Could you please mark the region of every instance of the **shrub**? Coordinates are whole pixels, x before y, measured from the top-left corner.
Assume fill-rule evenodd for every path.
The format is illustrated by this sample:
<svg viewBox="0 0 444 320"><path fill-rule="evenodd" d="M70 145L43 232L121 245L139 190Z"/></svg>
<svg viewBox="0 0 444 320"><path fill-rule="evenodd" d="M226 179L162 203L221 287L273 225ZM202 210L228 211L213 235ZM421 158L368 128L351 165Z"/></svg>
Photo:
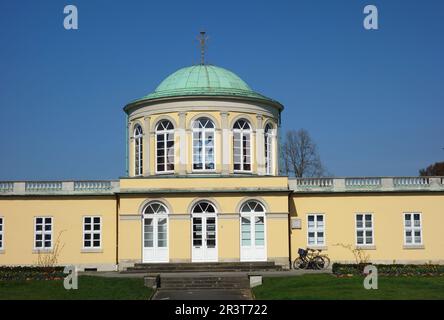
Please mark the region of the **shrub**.
<svg viewBox="0 0 444 320"><path fill-rule="evenodd" d="M64 267L43 267L21 266L15 266L11 267L5 266L0 266L0 281L28 280L50 280L61 279L65 276L63 272Z"/></svg>
<svg viewBox="0 0 444 320"><path fill-rule="evenodd" d="M444 275L444 265L424 264L420 265L408 264L375 264L378 270L378 275L399 276L416 276L420 275L425 276L431 276ZM366 265L370 263L364 264L349 264L333 263L332 270L333 274L338 275L363 275L363 271Z"/></svg>

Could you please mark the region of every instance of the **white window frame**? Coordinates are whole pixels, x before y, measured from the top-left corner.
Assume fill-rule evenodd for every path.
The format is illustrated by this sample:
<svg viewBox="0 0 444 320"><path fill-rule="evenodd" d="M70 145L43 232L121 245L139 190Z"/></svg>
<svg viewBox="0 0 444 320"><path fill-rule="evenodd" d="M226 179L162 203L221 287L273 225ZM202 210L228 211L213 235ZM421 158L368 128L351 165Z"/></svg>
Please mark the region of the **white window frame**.
<svg viewBox="0 0 444 320"><path fill-rule="evenodd" d="M5 225L4 220L5 220L3 216L0 216L0 237L1 235L0 244L0 251L3 251L5 247L4 242L5 242L4 231Z"/></svg>
<svg viewBox="0 0 444 320"><path fill-rule="evenodd" d="M102 217L97 215L93 215L89 216L83 216L82 222L83 226L82 248L85 250L93 250L102 249ZM88 218L92 219L90 220L92 221L88 224L91 224L91 229L87 231L85 227L87 223L84 221ZM93 239L95 234L99 234L99 246L94 246L94 241L98 241ZM94 221L95 218L99 218L99 230L94 230L94 224L96 224ZM91 242L90 246L85 246L85 241L89 241ZM86 239L86 234L90 234L91 236L89 240Z"/></svg>
<svg viewBox="0 0 444 320"><path fill-rule="evenodd" d="M134 144L134 175L137 176L142 176L143 174L143 138L144 132L142 127L139 123L134 126L133 134ZM136 134L136 130L140 127L140 133Z"/></svg>
<svg viewBox="0 0 444 320"><path fill-rule="evenodd" d="M273 128L271 124L267 124L265 127L264 132L264 145L265 161L265 165L266 175L272 175L273 173L272 167L273 165L273 149L272 151L273 146L272 139L273 135L272 132ZM267 131L267 126L268 128L269 126L270 130L268 133Z"/></svg>
<svg viewBox="0 0 444 320"><path fill-rule="evenodd" d="M49 251L53 250L53 244L54 246L53 238L54 222L54 218L51 216L37 216L35 217L34 218L34 239L33 247L35 251ZM45 243L46 241L44 236L48 234L50 234L51 238L51 246L49 247L45 247ZM47 226L46 219L51 219L50 226L51 224L51 230L49 231L45 230L46 224ZM41 219L40 218L42 219L42 230L37 230L37 219ZM42 247L37 247L36 244L37 241L41 241L42 243ZM38 235L42 234L42 238L41 240L37 240L37 234Z"/></svg>
<svg viewBox="0 0 444 320"><path fill-rule="evenodd" d="M203 116L196 119L192 122L192 150L192 172L215 172L216 170L217 154L217 150L216 125L214 121L210 118L205 116ZM195 159L195 154L194 145L195 139L193 134L197 132L202 132L202 141L205 142L207 136L207 132L213 132L213 161L214 169L205 169L206 161L205 163L206 153L204 142L202 145L202 156L201 156L203 167L202 169L194 169ZM193 124L203 118L206 118L213 123L213 128L195 128Z"/></svg>
<svg viewBox="0 0 444 320"><path fill-rule="evenodd" d="M355 242L356 246L361 247L370 247L375 246L374 227L374 217L373 213L367 212L359 212L355 214ZM363 243L361 244L358 243L358 234L359 230L363 232ZM366 216L370 216L371 218L371 227L366 227L365 223L366 221ZM367 243L367 239L366 233L367 231L371 231L371 237L372 243ZM363 220L361 221L363 222L362 227L358 227L357 222L358 224L358 216L361 215Z"/></svg>
<svg viewBox="0 0 444 320"><path fill-rule="evenodd" d="M422 246L423 244L423 240L422 219L422 213L420 212L404 212L403 214L404 238L404 245L408 247L409 246ZM407 235L406 235L408 231L412 232L411 238L412 236L412 241L411 243L407 243ZM414 223L414 217L416 214L419 215L419 226L415 226ZM419 231L420 233L420 242L415 242L415 231ZM411 226L409 227L406 226L406 218L409 214L411 218Z"/></svg>
<svg viewBox="0 0 444 320"><path fill-rule="evenodd" d="M169 119L159 120L156 127L155 134L155 170L156 174L169 174L174 173L175 167L175 130L174 125ZM164 159L163 170L159 171L158 168L158 135L163 135L164 139L164 156L163 154ZM168 163L168 150L171 150L173 155L173 170L166 170ZM158 129L160 124L165 121L170 122L174 129L164 130L166 129ZM169 149L167 147L167 138L169 134L173 134L173 146Z"/></svg>
<svg viewBox="0 0 444 320"><path fill-rule="evenodd" d="M242 172L250 173L252 172L253 160L252 130L251 123L247 120L242 118L236 121L233 126L233 151L232 149L233 154L233 171L237 173L244 173ZM236 134L240 135L239 136L240 146L240 162L235 162L235 144ZM247 137L249 144L249 155L250 163L244 161L245 154L244 153L243 140L244 136ZM237 122L243 120L248 124L248 129L242 128L243 129L234 128ZM240 164L241 169L234 169L235 164ZM249 165L251 169L247 170L244 169L245 165Z"/></svg>
<svg viewBox="0 0 444 320"><path fill-rule="evenodd" d="M326 225L325 214L323 213L309 213L306 218L308 219L306 220L307 226L307 231L306 235L307 239L306 238L308 248L313 248L326 247L326 233L325 228L326 230ZM323 227L319 229L318 230L317 223L317 217L322 215L323 219ZM309 241L309 234L310 232L314 232L315 238L315 240L314 244L310 244ZM309 219L310 215L315 217L314 222L315 225L314 228L310 228L309 225ZM323 242L321 245L319 242L317 233L319 232L323 232Z"/></svg>

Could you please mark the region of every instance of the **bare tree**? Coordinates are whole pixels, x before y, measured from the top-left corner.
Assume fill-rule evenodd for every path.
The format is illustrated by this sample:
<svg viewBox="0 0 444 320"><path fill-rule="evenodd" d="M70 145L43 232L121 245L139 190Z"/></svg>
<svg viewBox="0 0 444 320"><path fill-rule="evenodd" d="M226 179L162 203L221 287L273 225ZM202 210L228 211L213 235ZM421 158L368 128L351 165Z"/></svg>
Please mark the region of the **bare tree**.
<svg viewBox="0 0 444 320"><path fill-rule="evenodd" d="M298 130L291 130L287 131L281 146L281 158L283 170L283 173L289 176L292 175L296 177L309 177L322 176L325 174L325 170L322 164L318 153L316 144L311 138L307 130L303 129Z"/></svg>

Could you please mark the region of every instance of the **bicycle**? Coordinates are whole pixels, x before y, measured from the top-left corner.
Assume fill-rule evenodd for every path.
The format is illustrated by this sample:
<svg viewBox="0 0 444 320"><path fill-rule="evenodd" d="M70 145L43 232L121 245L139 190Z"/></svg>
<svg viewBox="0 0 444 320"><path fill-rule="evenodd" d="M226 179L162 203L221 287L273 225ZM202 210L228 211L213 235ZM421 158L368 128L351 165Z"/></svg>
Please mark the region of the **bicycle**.
<svg viewBox="0 0 444 320"><path fill-rule="evenodd" d="M308 248L306 249L299 248L298 253L299 257L294 260L293 265L293 269L312 269L319 270L327 268L330 264L330 260L326 254L321 254L322 250L317 250Z"/></svg>

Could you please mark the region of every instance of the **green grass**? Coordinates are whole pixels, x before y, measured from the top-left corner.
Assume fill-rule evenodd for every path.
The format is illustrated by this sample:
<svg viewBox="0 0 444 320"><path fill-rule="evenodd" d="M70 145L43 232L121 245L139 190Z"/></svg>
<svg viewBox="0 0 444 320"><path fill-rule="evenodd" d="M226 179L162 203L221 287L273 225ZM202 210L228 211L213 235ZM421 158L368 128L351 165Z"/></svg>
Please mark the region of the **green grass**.
<svg viewBox="0 0 444 320"><path fill-rule="evenodd" d="M0 281L0 300L34 299L43 300L104 300L110 299L115 300L119 299L124 300L147 300L151 295L153 290L144 286L144 281L140 278L108 278L93 276L80 276L78 282L78 290L65 290L63 284L63 280L53 280L7 281Z"/></svg>
<svg viewBox="0 0 444 320"><path fill-rule="evenodd" d="M410 299L444 299L444 276L430 277L417 277L413 276L407 277L394 277L380 276L378 280L378 290L366 290L363 286L363 277L356 276L348 278L340 278L327 274L308 274L299 276L271 278L264 278L263 285L252 289L256 299L303 300L312 300L363 299L380 299L384 300L397 299L403 300Z"/></svg>

